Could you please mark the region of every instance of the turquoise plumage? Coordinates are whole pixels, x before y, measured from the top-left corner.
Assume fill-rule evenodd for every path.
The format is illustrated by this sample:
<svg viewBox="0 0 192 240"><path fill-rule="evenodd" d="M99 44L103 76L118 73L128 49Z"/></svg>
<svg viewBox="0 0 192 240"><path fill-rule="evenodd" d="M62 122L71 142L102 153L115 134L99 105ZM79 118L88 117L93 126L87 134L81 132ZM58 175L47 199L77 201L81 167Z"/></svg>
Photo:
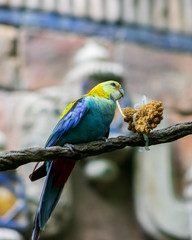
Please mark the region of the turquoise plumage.
<svg viewBox="0 0 192 240"><path fill-rule="evenodd" d="M112 81L108 81L97 85L87 94L71 103L64 111L60 118L58 123L47 141L45 147L56 146L62 146L67 143L73 144L80 143L86 143L91 141L98 140L104 137L108 137L109 129L111 123L116 109L116 100L120 99L124 94L123 90L118 82ZM36 180L42 176L47 175L41 197L38 209L36 214L32 236L32 240L38 240L40 231L45 225L56 205L58 201L63 188L75 164L73 160L65 158L61 160L56 159L50 162L46 163L41 167L33 172L30 176L32 181Z"/></svg>

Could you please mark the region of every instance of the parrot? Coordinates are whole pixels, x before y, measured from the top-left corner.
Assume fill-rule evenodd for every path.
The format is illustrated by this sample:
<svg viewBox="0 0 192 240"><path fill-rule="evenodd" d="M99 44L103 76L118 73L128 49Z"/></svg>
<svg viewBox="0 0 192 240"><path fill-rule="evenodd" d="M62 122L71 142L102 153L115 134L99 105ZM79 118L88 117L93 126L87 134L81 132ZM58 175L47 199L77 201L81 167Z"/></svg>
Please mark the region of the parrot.
<svg viewBox="0 0 192 240"><path fill-rule="evenodd" d="M90 92L82 96L68 105L61 115L57 124L53 130L46 143L45 148L53 146L62 146L70 144L88 143L89 142L108 138L110 125L113 119L115 113L117 100L118 100L124 96L124 91L119 83L113 80L109 80L96 85ZM46 177L35 218L31 240L38 240L40 236L40 232L50 217L59 200L63 188L75 165L76 161L71 159L63 158L61 159L56 159L48 162L44 162L42 166L36 169L37 165L30 176L29 176L32 182L42 177L47 176Z"/></svg>

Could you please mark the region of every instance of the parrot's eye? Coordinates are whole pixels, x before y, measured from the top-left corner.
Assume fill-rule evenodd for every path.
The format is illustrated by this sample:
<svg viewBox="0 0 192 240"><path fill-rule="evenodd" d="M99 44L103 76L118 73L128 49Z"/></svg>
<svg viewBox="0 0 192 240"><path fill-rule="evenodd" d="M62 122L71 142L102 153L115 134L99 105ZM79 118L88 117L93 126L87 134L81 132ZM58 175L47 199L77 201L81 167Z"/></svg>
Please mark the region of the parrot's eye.
<svg viewBox="0 0 192 240"><path fill-rule="evenodd" d="M116 87L116 84L115 83L111 83L111 86Z"/></svg>

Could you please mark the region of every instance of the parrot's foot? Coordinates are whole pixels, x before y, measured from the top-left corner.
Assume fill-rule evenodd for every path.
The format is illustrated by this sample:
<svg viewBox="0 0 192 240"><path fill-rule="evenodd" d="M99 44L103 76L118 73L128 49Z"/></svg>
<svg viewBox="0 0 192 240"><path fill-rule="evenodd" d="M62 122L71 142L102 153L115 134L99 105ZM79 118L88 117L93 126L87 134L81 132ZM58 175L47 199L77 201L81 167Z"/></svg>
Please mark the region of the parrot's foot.
<svg viewBox="0 0 192 240"><path fill-rule="evenodd" d="M105 141L107 143L108 142L108 138L107 137L103 137L99 140Z"/></svg>
<svg viewBox="0 0 192 240"><path fill-rule="evenodd" d="M74 152L73 147L73 146L74 145L67 143L63 146L66 147L72 152Z"/></svg>

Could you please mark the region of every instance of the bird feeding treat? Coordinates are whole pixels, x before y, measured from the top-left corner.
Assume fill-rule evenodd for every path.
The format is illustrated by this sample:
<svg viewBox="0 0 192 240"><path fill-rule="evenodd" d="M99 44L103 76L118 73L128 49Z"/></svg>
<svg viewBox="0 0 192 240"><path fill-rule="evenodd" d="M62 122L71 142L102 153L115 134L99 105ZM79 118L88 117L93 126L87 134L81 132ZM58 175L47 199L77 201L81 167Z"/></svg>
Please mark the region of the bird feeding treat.
<svg viewBox="0 0 192 240"><path fill-rule="evenodd" d="M124 121L128 123L128 130L142 134L149 135L151 130L153 130L160 123L163 118L163 109L162 102L153 100L139 107L137 110L133 108L129 107L127 107L123 109Z"/></svg>
<svg viewBox="0 0 192 240"><path fill-rule="evenodd" d="M150 133L150 131L154 129L160 123L163 118L163 109L162 102L160 101L153 100L147 103L146 100L146 96L143 96L140 103L134 105L134 108L128 107L127 107L123 109L122 110L117 100L117 106L124 119L124 121L128 123L128 130L130 130L134 132L139 134L143 134L144 139L146 144L145 145L145 149L149 151L149 139L148 137Z"/></svg>

